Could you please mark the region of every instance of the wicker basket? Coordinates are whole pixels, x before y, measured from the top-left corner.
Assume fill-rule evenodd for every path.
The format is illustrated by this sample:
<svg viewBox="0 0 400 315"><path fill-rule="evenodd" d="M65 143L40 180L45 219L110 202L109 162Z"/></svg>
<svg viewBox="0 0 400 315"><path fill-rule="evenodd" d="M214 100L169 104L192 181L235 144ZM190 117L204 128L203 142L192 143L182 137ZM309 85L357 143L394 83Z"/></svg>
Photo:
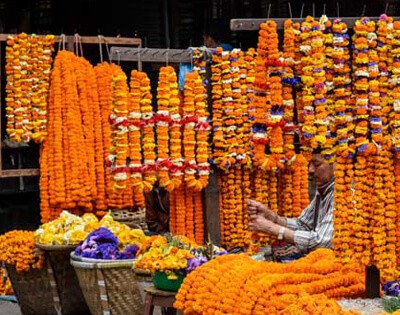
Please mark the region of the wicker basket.
<svg viewBox="0 0 400 315"><path fill-rule="evenodd" d="M75 270L84 295L92 315L101 315L105 314L120 315L128 315L143 314L144 308L142 298L132 268L134 260L112 261L89 259L83 259L71 254L71 263Z"/></svg>
<svg viewBox="0 0 400 315"><path fill-rule="evenodd" d="M51 283L51 278L48 273L48 269L46 265L41 269L32 269L26 272L17 272L14 265L6 265L6 269L11 282L21 310L22 315L34 315L38 314L45 315L57 315L57 311L58 303L53 298Z"/></svg>
<svg viewBox="0 0 400 315"><path fill-rule="evenodd" d="M118 210L116 209L110 210L111 214L112 217L117 221L125 224L132 228L137 228L141 229L145 232L148 232L148 229L145 218L146 212L145 208L139 208L139 210L134 212L129 210Z"/></svg>
<svg viewBox="0 0 400 315"><path fill-rule="evenodd" d="M55 294L54 299L59 301L59 306L63 315L85 315L90 314L89 309L86 303L75 272L70 263L70 254L76 246L68 245L63 245L59 246L53 245L49 246L40 244L36 244L36 246L44 251L46 259L49 265L48 272L53 275L54 280L52 283L56 290L52 290Z"/></svg>

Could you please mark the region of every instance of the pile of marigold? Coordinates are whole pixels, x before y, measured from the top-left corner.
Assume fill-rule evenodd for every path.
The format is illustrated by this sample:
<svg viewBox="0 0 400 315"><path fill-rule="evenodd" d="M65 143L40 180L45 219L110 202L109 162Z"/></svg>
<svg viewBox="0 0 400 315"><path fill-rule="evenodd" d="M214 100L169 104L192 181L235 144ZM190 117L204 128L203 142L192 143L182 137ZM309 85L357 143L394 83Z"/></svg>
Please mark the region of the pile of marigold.
<svg viewBox="0 0 400 315"><path fill-rule="evenodd" d="M44 261L44 254L35 247L34 232L30 231L14 230L0 236L0 261L5 263L5 264L14 266L18 272L25 272L30 270L31 268L36 269L42 268Z"/></svg>
<svg viewBox="0 0 400 315"><path fill-rule="evenodd" d="M311 295L322 294L331 299L348 298L354 298L362 296L365 292L364 277L364 268L358 264L351 264L343 265L340 261L335 259L333 251L326 249L318 249L305 257L289 264L255 261L244 255L224 255L212 260L196 269L186 277L177 294L174 306L185 314L213 314L217 313L236 314L278 314L291 304L296 303L300 294L307 294Z"/></svg>

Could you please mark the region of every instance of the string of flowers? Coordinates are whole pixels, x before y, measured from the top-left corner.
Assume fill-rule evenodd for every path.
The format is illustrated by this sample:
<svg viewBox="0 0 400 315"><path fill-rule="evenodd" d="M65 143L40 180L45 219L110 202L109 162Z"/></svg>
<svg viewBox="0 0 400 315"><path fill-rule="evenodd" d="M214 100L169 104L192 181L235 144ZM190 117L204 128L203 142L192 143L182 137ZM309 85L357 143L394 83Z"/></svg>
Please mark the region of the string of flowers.
<svg viewBox="0 0 400 315"><path fill-rule="evenodd" d="M182 148L181 129L180 103L178 86L176 72L172 71L169 77L170 90L169 107L169 111L171 119L170 130L170 155L171 163L169 169L171 177L170 176L171 183L169 189L175 189L179 187L182 183L183 175L183 164L184 160L181 153Z"/></svg>
<svg viewBox="0 0 400 315"><path fill-rule="evenodd" d="M195 212L194 203L194 191L192 187L189 187L186 183L185 188L185 233L184 235L188 237L190 240L194 241L195 237L195 230L194 216Z"/></svg>
<svg viewBox="0 0 400 315"><path fill-rule="evenodd" d="M335 19L332 26L333 36L333 50L332 55L334 62L334 75L333 80L334 90L333 88L335 111L334 118L336 126L337 143L336 150L336 154L345 157L351 158L354 153L349 146L349 142L352 136L351 126L352 114L353 111L351 107L351 91L350 82L351 84L350 71L349 36L347 33L347 25L339 19Z"/></svg>
<svg viewBox="0 0 400 315"><path fill-rule="evenodd" d="M93 93L91 93L88 78L93 69L89 62L82 57L75 57L74 68L73 70L76 76L76 85L78 96L78 101L76 110L79 111L82 118L81 126L82 130L82 135L79 139L80 154L84 154L86 158L87 164L85 167L79 167L80 175L80 183L81 187L85 187L85 192L78 201L78 205L88 211L93 211L92 197L96 198L97 192L95 162L95 153L94 146L95 142L94 127L94 108L99 106L97 98L93 100ZM94 91L97 91L97 85L94 86ZM98 103L94 104L95 100Z"/></svg>
<svg viewBox="0 0 400 315"><path fill-rule="evenodd" d="M266 66L265 64L268 58L269 34L270 23L262 23L260 26L257 47L257 54L255 60L255 71L254 94L254 122L252 130L253 159L253 165L256 167L260 167L265 158L265 146L268 142L266 137L265 114L268 110L266 102L266 94L268 88Z"/></svg>
<svg viewBox="0 0 400 315"><path fill-rule="evenodd" d="M209 145L209 134L210 130L209 121L209 112L208 112L206 99L207 95L199 72L195 72L199 74L194 76L194 97L195 115L197 118L197 122L195 127L196 135L196 148L197 176L197 182L194 187L195 191L199 191L207 186L210 172L209 157L210 146Z"/></svg>
<svg viewBox="0 0 400 315"><path fill-rule="evenodd" d="M186 74L184 89L184 95L183 112L182 124L184 129L183 132L183 152L185 163L185 173L184 180L187 186L192 188L196 186L197 182L196 175L197 170L196 157L196 133L195 129L198 119L195 114L196 107L195 103L196 97L195 92L196 80L198 77L198 73L196 72Z"/></svg>
<svg viewBox="0 0 400 315"><path fill-rule="evenodd" d="M236 213L237 201L235 196L236 192L235 183L235 168L230 168L221 175L221 187L220 185L221 199L222 203L220 204L221 218L220 225L224 227L221 228L221 244L228 248L236 246L235 243L238 239L236 227L237 222L236 217Z"/></svg>
<svg viewBox="0 0 400 315"><path fill-rule="evenodd" d="M110 147L111 141L111 127L109 123L109 118L112 108L112 75L113 69L116 65L104 62L97 64L94 68L98 89L98 96L100 109L101 125L102 131L101 136L103 143L102 157L107 167L111 167L115 155L110 153L114 150ZM118 208L119 196L112 188L112 176L111 172L107 171L104 176L106 203L106 205L112 208Z"/></svg>
<svg viewBox="0 0 400 315"><path fill-rule="evenodd" d="M7 40L6 55L6 64L5 68L6 72L6 112L7 122L6 131L12 141L28 143L32 139L37 143L41 143L47 135L46 127L47 123L46 115L47 99L49 88L50 71L52 60L52 54L54 50L55 35L48 35L41 37L22 33L16 36L9 36Z"/></svg>
<svg viewBox="0 0 400 315"><path fill-rule="evenodd" d="M130 159L129 165L132 189L133 189L133 195L136 207L144 207L145 203L143 192L142 160L142 136L141 129L142 125L141 120L142 114L140 110L141 93L140 89L142 76L137 70L131 70L130 89L130 96L128 108L129 114L128 112L129 132L128 136L129 138L129 145Z"/></svg>
<svg viewBox="0 0 400 315"><path fill-rule="evenodd" d="M251 145L252 133L252 129L255 117L255 111L254 102L255 96L254 92L255 74L255 61L256 53L254 49L250 47L245 53L243 65L243 74L244 78L241 78L242 83L241 88L244 99L242 100L243 112L243 133L244 137L243 140L245 150L244 150L246 157L249 161L247 163L248 167L251 167L251 157L253 153L253 149Z"/></svg>
<svg viewBox="0 0 400 315"><path fill-rule="evenodd" d="M309 160L310 156L310 153L313 147L312 139L313 139L316 133L315 118L315 109L313 105L315 100L312 88L313 88L315 81L313 69L314 69L314 61L311 55L312 53L312 46L311 46L313 34L321 36L321 31L317 32L319 29L319 24L313 18L308 16L305 21L301 25L301 41L300 50L302 53L301 61L302 69L301 77L303 85L301 101L301 105L303 110L300 122L302 123L301 128L302 133L301 136L301 147ZM311 33L311 31L315 26L315 31ZM316 43L320 42L316 38ZM321 72L321 68L316 70ZM318 58L315 62L318 63Z"/></svg>
<svg viewBox="0 0 400 315"><path fill-rule="evenodd" d="M152 190L153 186L157 179L156 174L156 167L155 163L156 159L155 146L155 136L154 125L155 123L153 110L152 105L152 98L150 82L148 76L142 72L140 73L141 77L140 82L141 83L140 90L141 94L140 101L140 110L142 114L142 124L143 162L143 179L144 191L148 192Z"/></svg>
<svg viewBox="0 0 400 315"><path fill-rule="evenodd" d="M115 159L111 168L113 175L113 182L112 187L116 192L121 194L124 202L126 201L123 195L129 191L132 196L131 189L127 189L130 185L130 172L127 164L127 160L130 155L129 150L129 142L128 135L129 131L128 126L128 114L129 92L126 75L121 68L116 67L113 69L112 84L112 113L110 114L111 134L111 141L112 151L110 148L110 153L115 153Z"/></svg>
<svg viewBox="0 0 400 315"><path fill-rule="evenodd" d="M157 103L156 126L156 131L157 135L156 139L157 145L157 167L160 186L164 187L168 190L172 190L171 183L169 176L169 125L171 121L169 110L170 86L170 76L174 70L171 66L160 67L157 91Z"/></svg>
<svg viewBox="0 0 400 315"><path fill-rule="evenodd" d="M268 48L268 53L265 65L267 73L267 83L268 84L266 105L267 117L266 121L267 133L269 140L269 145L270 155L263 158L261 167L266 170L273 169L277 167L282 168L283 150L283 142L282 127L285 122L283 118L283 95L282 77L281 79L284 64L281 60L281 55L278 48L279 41L277 31L277 24L273 21L267 21L268 31L268 39L269 43Z"/></svg>
<svg viewBox="0 0 400 315"><path fill-rule="evenodd" d="M372 207L371 211L373 215L372 242L372 259L371 263L376 265L381 271L381 275L383 279L393 279L396 275L396 219L397 213L396 209L394 192L395 186L393 172L394 172L393 157L392 153L384 147L380 150L378 146L378 153L374 156L375 172L373 178L374 182L373 186Z"/></svg>
<svg viewBox="0 0 400 315"><path fill-rule="evenodd" d="M368 107L369 101L368 97L369 87L369 79L370 75L368 70L369 58L369 47L367 35L370 34L374 34L375 28L375 22L371 21L367 18L363 18L356 21L354 27L353 44L354 42L353 59L353 85L356 96L356 123L355 134L357 151L361 153L368 154L367 150L369 141L367 137L368 131ZM374 77L372 73L371 78Z"/></svg>
<svg viewBox="0 0 400 315"><path fill-rule="evenodd" d="M295 53L295 38L293 25L291 20L286 20L284 24L283 56L284 68L282 74L283 119L285 124L282 129L283 135L283 146L284 159L286 163L284 167L279 174L279 195L281 199L279 201L279 213L284 216L293 217L293 194L295 193L293 189L293 171L290 166L295 158L295 152L294 137L296 127L294 123L294 106L293 91L294 87L298 82L294 75Z"/></svg>
<svg viewBox="0 0 400 315"><path fill-rule="evenodd" d="M390 117L390 126L392 137L393 145L396 152L396 158L400 157L399 156L400 148L400 41L400 21L394 21L393 24L392 34L392 38L389 39L391 46L390 54L393 61L389 69L391 72L390 85L392 89L393 105L393 112Z"/></svg>
<svg viewBox="0 0 400 315"><path fill-rule="evenodd" d="M202 198L202 192L200 191L195 191L193 192L194 208L194 235L195 235L194 239L197 244L204 244L205 239L204 230L204 210Z"/></svg>
<svg viewBox="0 0 400 315"><path fill-rule="evenodd" d="M213 131L212 135L213 143L213 162L215 165L219 165L224 154L225 146L225 142L223 130L223 123L222 119L223 115L222 104L222 96L223 92L222 87L222 71L221 67L222 59L222 47L214 49L212 57L211 74L212 98L212 119Z"/></svg>
<svg viewBox="0 0 400 315"><path fill-rule="evenodd" d="M221 72L222 88L222 96L223 118L222 116L223 124L223 135L225 142L224 154L219 167L225 170L227 170L236 164L236 143L240 144L241 139L236 140L236 131L238 128L235 117L236 114L235 109L240 98L237 93L234 94L233 89L236 89L239 83L239 70L237 62L238 54L238 49L231 52L225 51L222 52Z"/></svg>
<svg viewBox="0 0 400 315"><path fill-rule="evenodd" d="M393 24L393 18L387 16L383 14L377 24L377 28L376 32L378 37L377 40L377 49L379 61L378 67L379 69L379 91L381 102L382 136L386 139L382 140L387 144L392 144L389 134L389 116L393 107L393 99L389 90L389 78L391 74L388 69L392 67L393 61L390 51L392 50L391 43Z"/></svg>

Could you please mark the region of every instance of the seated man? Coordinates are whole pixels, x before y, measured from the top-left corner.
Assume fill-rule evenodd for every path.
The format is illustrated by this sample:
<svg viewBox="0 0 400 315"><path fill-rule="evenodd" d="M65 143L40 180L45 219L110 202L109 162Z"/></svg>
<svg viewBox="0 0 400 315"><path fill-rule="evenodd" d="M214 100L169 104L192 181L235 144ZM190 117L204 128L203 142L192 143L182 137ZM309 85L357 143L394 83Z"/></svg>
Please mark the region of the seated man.
<svg viewBox="0 0 400 315"><path fill-rule="evenodd" d="M274 213L261 203L254 200L247 200L249 219L249 229L258 232L262 232L276 236L279 240L283 240L296 246L301 252L306 253L317 248L323 247L328 248L332 247L333 229L333 216L334 202L333 198L334 190L334 166L325 162L321 154L314 153L309 165L309 174L314 178L317 189L315 196L311 202L302 212L299 218L289 218L281 217Z"/></svg>

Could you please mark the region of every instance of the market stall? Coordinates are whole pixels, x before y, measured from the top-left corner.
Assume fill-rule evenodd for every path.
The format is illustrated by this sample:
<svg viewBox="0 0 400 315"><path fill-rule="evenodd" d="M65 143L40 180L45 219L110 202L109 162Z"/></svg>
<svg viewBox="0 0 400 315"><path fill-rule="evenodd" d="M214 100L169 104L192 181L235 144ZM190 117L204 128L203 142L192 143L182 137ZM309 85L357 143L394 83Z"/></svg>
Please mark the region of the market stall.
<svg viewBox="0 0 400 315"><path fill-rule="evenodd" d="M383 14L380 18L315 18L275 20L233 20L231 26L234 30L259 29L258 49L234 50L195 48L185 51L141 48L140 42L115 38L115 43L139 45L135 48L111 48L110 60L93 66L83 53L84 37L73 37L68 49L68 37L7 36L6 57L6 131L12 142L40 142L40 196L42 225L32 237L25 272L40 268L44 257L33 254L35 247L51 251L47 246L76 246L68 268L74 266L87 303L93 313L113 310L118 314L131 310L140 313L142 305L134 299L119 310L108 272L113 269L120 285L131 276L130 284L135 282L134 269L150 271L157 289L168 290L168 285L177 284L174 307L188 314L212 314L216 312L248 314L292 314L308 308L321 313L332 307L338 315L344 313L334 299L380 296L380 282L398 279L399 182L400 22ZM308 164L317 149L326 164L335 163L333 250L316 248L291 263L257 261L257 253L277 241L275 236L250 231L246 199L255 199L266 205L276 217L298 217L309 202ZM137 232L117 220L140 214L143 220L146 206L144 196L158 185L169 193L169 235L137 238ZM13 266L21 261L11 256L23 236L3 236L4 248L0 259ZM151 61L161 62L156 90L152 92L150 79L139 64ZM101 299L103 287L95 297L90 295L85 276L98 283L110 280L106 301ZM175 63L188 62L193 66L180 89ZM34 170L10 173L0 168L0 176L26 176L35 174ZM120 65L120 61L133 61L133 68L127 74ZM114 262L133 253L133 244L136 252L125 265ZM100 37L85 42L101 44L114 41ZM125 291L139 297L137 287L128 287ZM57 267L49 257L45 259L55 273ZM68 314L67 303L57 308ZM86 262L83 258L100 259Z"/></svg>

